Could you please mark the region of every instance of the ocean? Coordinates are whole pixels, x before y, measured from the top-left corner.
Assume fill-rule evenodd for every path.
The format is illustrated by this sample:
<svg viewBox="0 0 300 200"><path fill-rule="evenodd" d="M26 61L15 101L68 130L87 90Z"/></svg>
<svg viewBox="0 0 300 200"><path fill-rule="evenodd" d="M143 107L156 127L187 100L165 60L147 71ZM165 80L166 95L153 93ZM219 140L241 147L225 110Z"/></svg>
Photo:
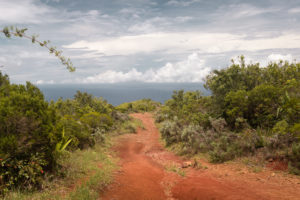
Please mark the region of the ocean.
<svg viewBox="0 0 300 200"><path fill-rule="evenodd" d="M115 106L125 102L129 102L140 99L145 98L149 98L155 101L163 103L170 98L174 90L178 90L182 89L186 91L193 91L198 90L202 91L204 95L210 95L209 91L204 89L203 84L199 83L118 83L114 84L59 84L37 85L45 95L45 99L49 101L52 100L56 101L58 98L62 97L63 99L72 98L77 90L89 93L97 97L102 97L108 101L111 104Z"/></svg>

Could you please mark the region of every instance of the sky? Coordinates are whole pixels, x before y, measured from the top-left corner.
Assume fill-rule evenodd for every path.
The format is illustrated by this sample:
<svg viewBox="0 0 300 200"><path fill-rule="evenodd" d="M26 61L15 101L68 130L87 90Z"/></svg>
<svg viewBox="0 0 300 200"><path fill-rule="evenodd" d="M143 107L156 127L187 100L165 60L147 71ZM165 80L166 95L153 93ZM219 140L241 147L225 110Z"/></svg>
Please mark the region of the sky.
<svg viewBox="0 0 300 200"><path fill-rule="evenodd" d="M31 44L31 41L21 38L8 39L0 34L0 70L10 76L10 80L15 83L24 83L28 81L37 84L73 84L144 82L149 83L202 83L207 75L214 69L221 69L229 66L232 58L236 60L239 55L244 55L248 63L260 62L262 66L281 60L287 60L291 62L300 61L300 0L294 0L157 0L0 0L0 28L10 25L28 28L27 34L38 34L40 40L50 40L53 45L62 50L64 55L70 58L76 68L76 72L70 73L59 61L44 48Z"/></svg>

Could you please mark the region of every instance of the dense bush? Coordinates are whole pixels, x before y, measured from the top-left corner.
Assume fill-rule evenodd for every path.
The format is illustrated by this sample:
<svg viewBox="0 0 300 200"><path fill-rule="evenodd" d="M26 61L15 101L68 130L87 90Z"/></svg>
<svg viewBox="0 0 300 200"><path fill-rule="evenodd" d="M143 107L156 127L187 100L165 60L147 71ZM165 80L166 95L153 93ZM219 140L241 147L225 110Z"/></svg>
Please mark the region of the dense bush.
<svg viewBox="0 0 300 200"><path fill-rule="evenodd" d="M96 140L99 141L103 139L105 133L115 128L114 126L117 126L119 122L130 119L117 111L116 111L114 107L101 98L94 97L90 94L84 93L77 91L78 92L74 95L74 99L65 99L67 100L60 99L56 102L52 102L51 105L56 111L60 119L60 123L59 126L65 128L65 135L72 139L72 143L70 144L70 148L84 148L93 146L95 144Z"/></svg>
<svg viewBox="0 0 300 200"><path fill-rule="evenodd" d="M290 171L294 173L295 174L300 175L300 159L299 161L300 153L300 144L293 144L292 149L292 151L290 156L289 167Z"/></svg>
<svg viewBox="0 0 300 200"><path fill-rule="evenodd" d="M126 123L130 119L127 115L119 112L111 105L101 98L97 98L87 93L77 92L73 99L64 100L60 99L56 102L49 103L44 100L44 96L37 87L28 82L24 85L20 85L10 84L8 77L0 72L0 195L12 188L27 189L35 189L41 187L42 181L45 177L45 173L56 176L64 173L60 170L60 164L56 162L65 150L69 151L91 147L100 142L104 142L106 133ZM132 127L127 128L132 130Z"/></svg>
<svg viewBox="0 0 300 200"><path fill-rule="evenodd" d="M56 128L57 120L55 110L51 108L45 100L43 95L38 88L28 82L24 85L18 85L10 84L7 76L4 76L0 73L0 132L0 162L1 166L0 171L0 193L13 186L32 187L37 186L43 174L43 170L51 171L55 165L56 161L53 152L59 136Z"/></svg>
<svg viewBox="0 0 300 200"><path fill-rule="evenodd" d="M166 139L166 144L167 146L173 143L178 142L179 142L180 134L181 129L180 128L177 124L176 122L170 121L166 121L162 123L162 127L160 129L161 132L163 137Z"/></svg>
<svg viewBox="0 0 300 200"><path fill-rule="evenodd" d="M293 173L298 173L300 169L299 163L300 159L299 153L300 135L300 63L289 63L285 62L275 63L271 63L266 67L262 67L258 64L245 64L243 56L240 56L240 63L233 63L230 67L220 70L214 70L206 79L205 87L212 91L212 96L206 97L201 95L199 91L192 92L174 91L172 98L166 101L164 106L160 108L156 115L156 122L161 123L161 133L167 144L180 143L182 147L182 152L189 153L207 152L210 156L212 162L221 162L232 159L236 157L255 153L259 149L263 152L266 158L272 157L275 159L284 159L289 161L289 167Z"/></svg>
<svg viewBox="0 0 300 200"><path fill-rule="evenodd" d="M203 153L208 152L210 156L212 162L222 162L233 159L238 156L247 155L254 153L256 148L260 146L261 140L256 131L249 130L244 130L244 132L237 134L224 127L224 119L211 119L211 123L213 124L211 129L204 130L202 126L190 124L181 128L180 124L176 123L176 121L164 121L161 125L160 131L162 135L166 142L166 146L176 143L182 143L182 153L193 154L203 152Z"/></svg>

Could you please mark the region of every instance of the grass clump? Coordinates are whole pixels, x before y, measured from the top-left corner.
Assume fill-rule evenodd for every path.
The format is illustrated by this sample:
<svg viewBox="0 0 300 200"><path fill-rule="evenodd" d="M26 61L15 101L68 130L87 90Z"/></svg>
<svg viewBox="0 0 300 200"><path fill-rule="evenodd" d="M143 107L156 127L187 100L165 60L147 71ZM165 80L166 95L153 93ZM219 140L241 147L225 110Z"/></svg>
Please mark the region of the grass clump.
<svg viewBox="0 0 300 200"><path fill-rule="evenodd" d="M129 119L131 120L127 120L123 122L119 125L117 129L114 130L112 134L114 135L118 135L130 133L137 133L137 129L140 128L145 129L145 128L141 120L133 118Z"/></svg>
<svg viewBox="0 0 300 200"><path fill-rule="evenodd" d="M173 172L183 177L187 176L186 175L185 169L184 171L180 166L179 168L176 164L172 163L173 164L169 164L165 165L165 170L171 172Z"/></svg>

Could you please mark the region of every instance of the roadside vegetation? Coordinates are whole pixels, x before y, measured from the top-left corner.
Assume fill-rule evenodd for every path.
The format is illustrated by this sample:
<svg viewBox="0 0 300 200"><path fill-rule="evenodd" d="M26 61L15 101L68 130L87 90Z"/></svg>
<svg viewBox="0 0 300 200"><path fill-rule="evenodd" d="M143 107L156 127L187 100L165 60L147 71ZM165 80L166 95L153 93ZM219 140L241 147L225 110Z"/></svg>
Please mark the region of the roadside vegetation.
<svg viewBox="0 0 300 200"><path fill-rule="evenodd" d="M111 172L116 166L114 159L109 154L109 141L111 136L127 133L135 133L137 127L143 127L141 122L128 117L128 113L133 112L152 111L157 105L148 98L124 105L117 109L102 98L97 98L89 94L77 91L73 99L61 99L49 102L45 101L44 96L38 88L29 82L24 85L11 84L8 76L0 72L0 190L0 198L9 199L97 199L100 191L110 182ZM21 29L12 26L3 28L0 32L7 38L15 37L28 39L33 43L45 48L65 65L70 72L74 72L75 68L69 58L65 58L60 50L50 44L48 40L43 41L39 40L37 35L26 35L27 28ZM88 176L88 180L84 181L67 194L62 195L59 191L68 191L74 181Z"/></svg>
<svg viewBox="0 0 300 200"><path fill-rule="evenodd" d="M290 63L286 62L270 63L266 66L260 66L259 63L255 64L245 64L244 57L241 55L239 63L234 63L226 69L218 70L214 70L206 79L205 87L212 92L212 96L204 96L198 91L191 92L175 91L171 99L167 100L156 114L156 122L159 123L161 134L167 146L175 145L182 155L193 155L199 153L204 153L208 154L211 162L218 163L231 160L237 157L253 155L260 156L265 159L281 161L288 164L289 172L300 175L300 63Z"/></svg>
<svg viewBox="0 0 300 200"><path fill-rule="evenodd" d="M41 186L41 190L25 190L14 188L3 197L4 200L37 200L44 199L63 200L61 199L74 200L80 199L93 200L98 199L101 192L112 180L112 174L113 170L117 169L117 161L114 157L109 156L111 152L109 150L110 144L106 143L105 145L96 144L93 148L89 148L82 150L78 150L71 152L65 152L65 154L59 158L58 162L60 163L62 174L58 175L50 174L46 174Z"/></svg>
<svg viewBox="0 0 300 200"><path fill-rule="evenodd" d="M161 106L161 103L154 101L150 99L143 99L139 100L131 102L121 104L116 107L117 110L123 113L127 113L142 112L152 112L156 110L157 108Z"/></svg>
<svg viewBox="0 0 300 200"><path fill-rule="evenodd" d="M115 164L112 159L108 157L106 148L109 143L109 139L111 135L134 132L137 126L140 126L140 122L132 120L129 116L118 111L111 105L101 98L96 98L89 94L78 91L75 95L73 99L60 99L55 102L48 103L39 89L35 86L28 82L24 85L11 84L7 75L3 75L0 71L0 175L0 196L9 198L9 196L13 195L11 199L18 199L15 195L18 190L23 194L35 191L43 191L47 189L49 184L59 182L62 180L72 181L78 174L94 173L90 180L91 181L95 179L100 180L97 185L85 183L86 187L83 191L87 192L87 188L95 189L96 186L103 185L101 181L108 183L111 170ZM95 162L100 162L102 167L98 169ZM74 193L73 200L78 195Z"/></svg>
<svg viewBox="0 0 300 200"><path fill-rule="evenodd" d="M174 146L181 155L195 155L199 153L204 153L208 155L211 162L219 163L245 156L259 156L266 160L275 160L286 163L290 172L300 176L300 63L279 62L262 67L258 64L245 64L242 55L239 63L233 63L229 68L213 71L206 79L205 87L212 92L212 96L203 96L200 91L186 92L182 90L174 92L171 99L167 100L164 105L149 99L144 99L124 104L114 107L102 98L97 98L90 94L78 91L72 99L61 99L49 102L45 101L44 96L38 88L29 82L24 85L11 84L8 75L0 74L0 197L7 200L14 199L97 199L103 188L111 182L111 174L116 167L116 160L109 150L111 137L116 135L136 132L137 127L143 127L141 121L134 120L127 114L135 112L156 112L156 121L159 125L161 134L166 146ZM185 176L184 170L179 170L175 165L166 166L166 170Z"/></svg>

